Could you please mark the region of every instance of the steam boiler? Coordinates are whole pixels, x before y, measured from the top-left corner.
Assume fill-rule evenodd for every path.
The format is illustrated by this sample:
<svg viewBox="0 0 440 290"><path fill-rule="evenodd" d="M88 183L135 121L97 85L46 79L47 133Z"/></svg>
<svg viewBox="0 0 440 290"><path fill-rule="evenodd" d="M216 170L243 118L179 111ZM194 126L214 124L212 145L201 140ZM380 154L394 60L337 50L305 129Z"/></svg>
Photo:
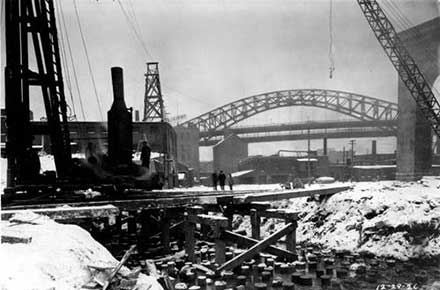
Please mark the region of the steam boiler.
<svg viewBox="0 0 440 290"><path fill-rule="evenodd" d="M114 98L113 103L108 113L108 161L111 166L115 168L128 167L132 165L133 132L132 125L132 108L127 108L124 98L123 69L120 67L112 67L111 72Z"/></svg>

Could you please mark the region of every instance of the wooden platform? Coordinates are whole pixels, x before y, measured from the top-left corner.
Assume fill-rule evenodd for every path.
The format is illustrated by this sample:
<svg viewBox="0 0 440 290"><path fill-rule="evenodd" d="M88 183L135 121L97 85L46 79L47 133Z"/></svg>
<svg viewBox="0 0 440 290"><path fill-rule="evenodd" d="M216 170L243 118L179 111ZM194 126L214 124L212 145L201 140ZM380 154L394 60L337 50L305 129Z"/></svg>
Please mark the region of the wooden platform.
<svg viewBox="0 0 440 290"><path fill-rule="evenodd" d="M45 215L57 221L68 220L82 219L91 218L104 218L112 216L115 216L119 214L119 209L112 205L105 205L101 206L91 206L69 207L63 207L28 209L17 209L1 210L1 220L8 220L14 215L25 211L30 210L35 213Z"/></svg>
<svg viewBox="0 0 440 290"><path fill-rule="evenodd" d="M237 204L248 204L252 202L271 201L319 195L320 196L328 196L343 191L348 190L350 186L327 186L322 188L286 190L278 191L246 191L242 192L238 191L188 191L187 193L182 191L165 191L161 192L161 197L152 197L146 192L144 198L141 191L137 191L132 199L129 194L126 199L122 199L109 201L107 200L65 203L61 204L45 204L21 205L6 207L2 207L2 217L4 211L26 209L40 209L44 211L53 208L59 208L66 205L74 207L97 207L111 204L120 210L156 209L165 208L172 208L196 205L212 205L228 203Z"/></svg>

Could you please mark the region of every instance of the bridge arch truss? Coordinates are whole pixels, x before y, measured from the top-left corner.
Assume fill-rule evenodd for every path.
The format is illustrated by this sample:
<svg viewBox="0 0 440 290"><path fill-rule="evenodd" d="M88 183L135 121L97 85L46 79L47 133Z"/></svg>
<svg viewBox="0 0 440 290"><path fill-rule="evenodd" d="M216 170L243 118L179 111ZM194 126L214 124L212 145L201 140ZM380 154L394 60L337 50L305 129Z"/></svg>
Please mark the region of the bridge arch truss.
<svg viewBox="0 0 440 290"><path fill-rule="evenodd" d="M368 121L397 120L398 116L398 108L396 103L394 103L358 94L343 91L316 89L296 89L288 90L274 91L244 98L227 104L187 121L182 124L184 126L196 126L202 132L207 132L226 129L237 123L255 115L270 110L284 107L297 106L305 106L316 107L326 109L350 116L359 120Z"/></svg>

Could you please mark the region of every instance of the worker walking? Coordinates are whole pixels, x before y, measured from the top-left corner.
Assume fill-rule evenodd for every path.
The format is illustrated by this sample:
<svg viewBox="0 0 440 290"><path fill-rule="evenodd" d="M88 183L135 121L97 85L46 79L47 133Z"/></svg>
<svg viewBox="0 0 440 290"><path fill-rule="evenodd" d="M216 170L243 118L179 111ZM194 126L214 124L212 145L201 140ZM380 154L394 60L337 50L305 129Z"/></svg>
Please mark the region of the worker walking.
<svg viewBox="0 0 440 290"><path fill-rule="evenodd" d="M227 177L227 182L231 191L233 190L233 184L234 184L232 175L229 173Z"/></svg>
<svg viewBox="0 0 440 290"><path fill-rule="evenodd" d="M212 175L212 179L213 189L216 190L217 190L218 176L216 172L213 172Z"/></svg>
<svg viewBox="0 0 440 290"><path fill-rule="evenodd" d="M90 158L92 157L96 159L97 161L96 146L94 143L90 142L89 142L85 150L85 157L87 161L91 160Z"/></svg>
<svg viewBox="0 0 440 290"><path fill-rule="evenodd" d="M224 190L225 183L226 179L226 175L222 172L224 171L220 171L220 173L218 177L221 190Z"/></svg>
<svg viewBox="0 0 440 290"><path fill-rule="evenodd" d="M146 167L148 170L149 168L151 152L151 149L148 144L147 141L143 141L142 143L141 152L141 157L140 155L141 162L141 166Z"/></svg>

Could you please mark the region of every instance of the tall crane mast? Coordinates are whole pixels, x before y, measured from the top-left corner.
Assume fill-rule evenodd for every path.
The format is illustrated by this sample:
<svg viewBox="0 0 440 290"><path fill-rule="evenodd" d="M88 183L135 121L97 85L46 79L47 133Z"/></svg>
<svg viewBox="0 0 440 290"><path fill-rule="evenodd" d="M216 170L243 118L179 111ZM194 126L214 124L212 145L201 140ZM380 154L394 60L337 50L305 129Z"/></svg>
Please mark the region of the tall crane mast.
<svg viewBox="0 0 440 290"><path fill-rule="evenodd" d="M30 87L36 86L41 88L47 119L48 126L44 129L49 133L58 177L64 178L69 176L71 167L71 156L70 139L67 120L67 105L65 100L59 48L53 0L3 0L5 7L6 63L5 72L5 98L7 133L7 141L6 150L8 158L8 186L13 186L16 182L20 182L20 170L26 170L26 162L23 158L27 149L32 146L32 136L36 133L30 122L29 114L30 110L29 100L30 96ZM37 71L32 71L29 62L29 40L32 42Z"/></svg>
<svg viewBox="0 0 440 290"><path fill-rule="evenodd" d="M402 81L408 89L415 102L422 113L429 122L435 134L440 137L440 105L433 93L430 86L419 68L400 39L392 24L388 19L376 0L357 0L358 3L377 39L380 43L388 57L397 71Z"/></svg>

